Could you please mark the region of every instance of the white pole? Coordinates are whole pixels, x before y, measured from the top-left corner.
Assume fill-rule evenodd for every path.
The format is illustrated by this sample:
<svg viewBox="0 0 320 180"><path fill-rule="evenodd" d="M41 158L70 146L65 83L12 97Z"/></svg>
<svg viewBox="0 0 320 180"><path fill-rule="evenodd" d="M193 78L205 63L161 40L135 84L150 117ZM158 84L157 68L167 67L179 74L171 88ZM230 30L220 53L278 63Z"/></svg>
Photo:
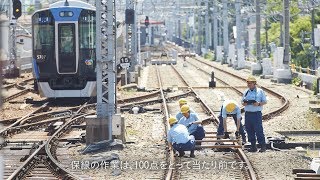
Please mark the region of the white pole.
<svg viewBox="0 0 320 180"><path fill-rule="evenodd" d="M138 30L137 28L138 37L137 40L138 38L137 44L138 42L138 52L137 56L138 64L141 65L141 51L140 47L141 49L140 42L140 37L141 33L140 28L140 23L138 23L138 28L137 26Z"/></svg>

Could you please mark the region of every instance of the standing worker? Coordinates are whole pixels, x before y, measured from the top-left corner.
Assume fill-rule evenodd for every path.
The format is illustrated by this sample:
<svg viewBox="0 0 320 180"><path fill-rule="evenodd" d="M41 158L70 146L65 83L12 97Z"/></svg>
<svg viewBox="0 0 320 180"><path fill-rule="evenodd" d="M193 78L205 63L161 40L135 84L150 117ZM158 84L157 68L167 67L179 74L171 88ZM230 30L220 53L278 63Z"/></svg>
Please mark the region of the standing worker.
<svg viewBox="0 0 320 180"><path fill-rule="evenodd" d="M180 98L178 102L179 102L179 109L181 109L182 106L187 104L187 100L184 98ZM182 111L179 111L176 115L176 119L179 121L183 116L184 115L180 112ZM191 109L190 112L193 112Z"/></svg>
<svg viewBox="0 0 320 180"><path fill-rule="evenodd" d="M181 124L185 125L188 129L189 133L194 136L196 140L201 140L205 137L205 133L204 129L201 125L202 122L200 121L196 113L190 112L190 107L187 105L183 105L181 108L181 112L183 115L184 116L180 119L178 123Z"/></svg>
<svg viewBox="0 0 320 180"><path fill-rule="evenodd" d="M244 107L245 113L245 123L246 129L248 136L248 140L251 144L251 148L247 151L251 152L255 152L257 151L256 140L257 138L259 145L260 143L261 148L258 152L265 152L266 150L265 136L264 135L262 123L262 112L263 107L267 102L265 94L263 90L259 88L256 87L256 80L253 76L249 76L246 81L247 81L247 85L248 89L243 93L242 101L242 105L246 107Z"/></svg>
<svg viewBox="0 0 320 180"><path fill-rule="evenodd" d="M190 135L189 134L188 129L183 125L178 123L177 119L173 118L175 117L170 117L172 118L169 118L169 123L171 127L171 128L168 133L167 138L168 143L169 141L169 150L171 150L173 148L177 151L179 152L179 157L181 157L185 155L184 151L191 151L190 153L190 157L194 158L195 157L194 153L195 145L195 141L194 136Z"/></svg>
<svg viewBox="0 0 320 180"><path fill-rule="evenodd" d="M229 138L229 134L227 132L227 127L226 123L227 117L233 117L235 123L237 127L236 134L235 132L236 137L238 137L240 132L240 134L242 138L242 143L245 144L246 142L246 137L245 132L243 126L241 122L242 117L241 114L241 110L236 101L232 100L226 100L221 107L220 115L219 116L219 122L220 120L219 126L217 131L217 135L220 136L224 134L225 131L224 139L225 138Z"/></svg>

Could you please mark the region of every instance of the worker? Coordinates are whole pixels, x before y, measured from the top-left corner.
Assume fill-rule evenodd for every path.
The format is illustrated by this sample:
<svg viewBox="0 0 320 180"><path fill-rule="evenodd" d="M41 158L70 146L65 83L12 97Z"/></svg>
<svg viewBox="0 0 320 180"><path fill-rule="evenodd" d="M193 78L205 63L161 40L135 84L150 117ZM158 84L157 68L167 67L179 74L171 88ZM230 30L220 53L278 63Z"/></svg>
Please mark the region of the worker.
<svg viewBox="0 0 320 180"><path fill-rule="evenodd" d="M188 129L189 133L194 136L196 140L201 140L204 138L205 134L204 128L202 127L201 123L202 123L199 119L196 113L192 112L190 112L190 107L187 105L183 105L181 108L181 112L183 115L183 116L179 121L178 123L181 124L185 125Z"/></svg>
<svg viewBox="0 0 320 180"><path fill-rule="evenodd" d="M227 127L226 123L227 117L233 117L235 123L237 128L235 133L236 137L239 137L240 134L242 138L242 143L245 144L246 142L246 137L245 132L243 126L241 122L242 117L241 114L241 110L236 101L232 100L225 100L222 106L221 105L221 109L219 117L218 117L220 122L219 125L217 132L218 137L219 136L221 136L224 134L224 138L229 138L229 134L227 132Z"/></svg>
<svg viewBox="0 0 320 180"><path fill-rule="evenodd" d="M168 143L169 141L169 150L172 150L172 148L179 152L179 157L183 157L185 154L184 150L185 151L190 151L190 157L194 158L195 157L194 153L195 145L195 140L193 135L189 135L188 129L183 125L178 123L177 119L173 117L170 117L169 119L169 123L171 128L168 133L167 138Z"/></svg>
<svg viewBox="0 0 320 180"><path fill-rule="evenodd" d="M259 145L260 143L261 148L258 152L265 152L266 150L265 136L263 131L262 120L262 113L263 107L267 102L266 96L263 90L257 87L256 86L257 81L254 77L250 75L247 79L247 85L248 89L244 91L242 99L242 105L244 106L245 114L245 123L246 129L248 136L248 140L251 144L251 148L247 151L251 152L255 152L257 151L256 140L257 138Z"/></svg>
<svg viewBox="0 0 320 180"><path fill-rule="evenodd" d="M184 98L180 98L178 102L179 102L179 109L181 109L182 106L186 104L187 104L187 100ZM182 111L179 111L176 115L176 119L179 121L183 116L184 115L180 112ZM190 109L190 112L194 112L194 111Z"/></svg>

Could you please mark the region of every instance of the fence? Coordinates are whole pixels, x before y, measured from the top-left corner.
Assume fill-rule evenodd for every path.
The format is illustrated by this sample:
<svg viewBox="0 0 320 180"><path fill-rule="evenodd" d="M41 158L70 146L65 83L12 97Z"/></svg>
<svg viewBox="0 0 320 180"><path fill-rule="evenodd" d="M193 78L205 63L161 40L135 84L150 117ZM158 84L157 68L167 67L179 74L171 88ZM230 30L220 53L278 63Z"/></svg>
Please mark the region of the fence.
<svg viewBox="0 0 320 180"><path fill-rule="evenodd" d="M290 66L292 71L295 72L303 73L317 76L319 75L319 70L315 70L308 68L310 67L304 68L303 68L300 66L296 66L295 64L291 64Z"/></svg>

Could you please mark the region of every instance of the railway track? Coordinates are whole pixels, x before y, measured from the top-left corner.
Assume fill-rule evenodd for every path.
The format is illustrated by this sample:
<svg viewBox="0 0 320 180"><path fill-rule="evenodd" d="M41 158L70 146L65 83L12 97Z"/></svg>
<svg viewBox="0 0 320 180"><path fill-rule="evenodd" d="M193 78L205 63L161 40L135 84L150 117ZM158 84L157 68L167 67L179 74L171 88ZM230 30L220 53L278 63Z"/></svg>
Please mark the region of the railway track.
<svg viewBox="0 0 320 180"><path fill-rule="evenodd" d="M16 83L10 84L3 87L7 92L11 91L14 93L7 93L9 94L5 97L4 97L2 102L4 103L14 99L18 97L28 93L28 92L32 92L32 88L27 84L32 81L33 81L33 78L30 78L18 83Z"/></svg>
<svg viewBox="0 0 320 180"><path fill-rule="evenodd" d="M279 108L274 109L267 113L263 114L263 120L267 120L279 115L280 115L280 113L286 110L289 106L289 102L287 98L286 98L282 95L276 92L271 89L264 86L259 85L259 87L263 89L266 93L275 97L279 100L280 100L282 104L281 104ZM244 84L246 81L246 79L230 72L221 68L214 66L207 62L194 58L199 62L200 62L204 65L206 65L212 68L214 68L214 70L216 70L233 77L237 79L242 81Z"/></svg>
<svg viewBox="0 0 320 180"><path fill-rule="evenodd" d="M242 96L243 92L243 91L238 90L240 89L232 84L241 84L244 86L246 83L246 79L219 67L213 65L208 62L205 61L196 57L192 57L187 60L189 64L206 74L210 77L211 73L214 69L215 74L215 78L219 81L228 86L232 89L238 94ZM271 110L268 112L263 114L263 121L271 119L276 116L278 116L289 107L289 100L282 95L267 87L259 85L259 87L263 89L266 93L268 95L274 96L273 100L277 100L281 102L278 106L278 102L275 106L274 104L276 103L272 103L273 107L269 107ZM232 77L232 80L228 81L226 81L226 77ZM243 90L247 88L245 87L243 88L239 88ZM169 45L171 47L176 48L175 46ZM217 73L220 73L218 78ZM271 104L267 104L268 107ZM180 48L178 51L181 52Z"/></svg>
<svg viewBox="0 0 320 180"><path fill-rule="evenodd" d="M232 177L236 179L255 179L255 174L250 163L246 157L240 145L236 142L237 140L224 140L226 144L229 142L235 142L228 145L220 145L221 146L212 145L212 142L216 142L218 141L213 139L217 137L210 135L215 133L210 131L212 131L213 127L205 126L207 132L205 141L203 141L201 146L198 146L198 148L210 148L210 150L206 149L196 153L196 159L193 161L187 158L181 158L175 157L172 151L168 153L167 159L168 163L173 164L175 168L169 168L166 174L166 179L189 179L193 177L202 179L202 178L206 179L210 178L219 177L231 178L230 173L226 172L223 177L217 172L222 170L219 169L210 170L210 173L207 173L209 169L200 169L200 168L196 170L191 168L183 169L181 165L190 163L192 167L192 163L199 162L203 163L204 162L210 163L208 157L212 156L211 162L224 161L231 161L244 165L247 168L238 169L237 173L234 173ZM192 103L191 107L199 106L202 110L201 115L203 118L201 119L210 119L213 123L214 127L218 125L218 121L216 116L213 111L209 107L199 96L189 84L185 80L173 66L171 67L174 71L184 83L184 84L188 86L191 91L192 97L198 102ZM163 111L167 120L169 117L169 111L174 112L167 103L165 95L162 90L163 106ZM228 147L236 147L234 152L229 153L228 155L211 151L211 148L226 148ZM162 79L158 69L157 70L158 80L161 90L162 88L163 81ZM166 121L167 130L168 131L170 127ZM212 174L216 171L216 176Z"/></svg>
<svg viewBox="0 0 320 180"><path fill-rule="evenodd" d="M56 144L62 134L70 130L71 125L80 124L84 121L84 117L94 113L93 109L94 105L85 103L84 105L50 112L41 112L47 108L49 103L46 103L36 110L21 118L17 119L9 126L0 131L1 136L5 138L2 143L0 151L5 159L4 158L5 170L5 179L35 179L38 177L49 179L76 179L79 178L63 168L55 158ZM12 154L17 154L17 156L12 156Z"/></svg>

